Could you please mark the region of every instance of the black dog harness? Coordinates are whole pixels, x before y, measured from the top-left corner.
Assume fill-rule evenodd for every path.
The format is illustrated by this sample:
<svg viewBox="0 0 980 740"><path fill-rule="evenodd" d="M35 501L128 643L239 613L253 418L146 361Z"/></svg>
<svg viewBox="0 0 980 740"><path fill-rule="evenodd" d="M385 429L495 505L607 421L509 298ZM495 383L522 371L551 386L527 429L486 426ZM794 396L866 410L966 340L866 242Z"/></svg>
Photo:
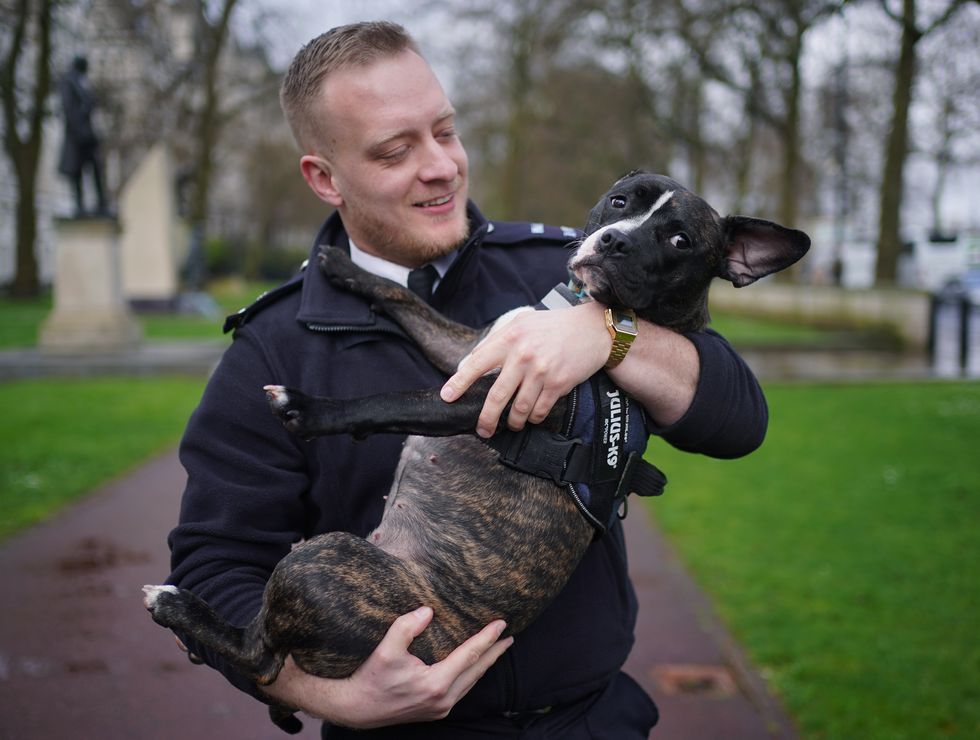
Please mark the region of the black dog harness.
<svg viewBox="0 0 980 740"><path fill-rule="evenodd" d="M500 453L500 461L507 466L535 476L551 480L569 494L582 514L596 530L596 536L600 536L619 518L625 517L627 496L631 493L647 496L661 494L667 481L663 473L643 458L649 436L645 414L641 406L615 385L603 370L571 390L561 434L530 424L517 432L506 430L497 433L485 442ZM557 308L581 302L579 296L565 286L557 286L543 301L539 309Z"/></svg>

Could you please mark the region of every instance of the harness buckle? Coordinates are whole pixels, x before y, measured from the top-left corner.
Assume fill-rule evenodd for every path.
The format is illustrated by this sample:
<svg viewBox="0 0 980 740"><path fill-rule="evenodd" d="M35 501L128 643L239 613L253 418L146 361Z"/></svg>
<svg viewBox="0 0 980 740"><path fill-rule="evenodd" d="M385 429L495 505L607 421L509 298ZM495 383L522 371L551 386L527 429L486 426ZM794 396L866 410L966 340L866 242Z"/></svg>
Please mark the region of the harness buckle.
<svg viewBox="0 0 980 740"><path fill-rule="evenodd" d="M500 453L500 461L513 469L543 478L549 479L559 486L566 485L565 474L570 458L582 443L580 438L567 438L555 432L550 432L535 426L526 426L520 431L499 433L486 442Z"/></svg>

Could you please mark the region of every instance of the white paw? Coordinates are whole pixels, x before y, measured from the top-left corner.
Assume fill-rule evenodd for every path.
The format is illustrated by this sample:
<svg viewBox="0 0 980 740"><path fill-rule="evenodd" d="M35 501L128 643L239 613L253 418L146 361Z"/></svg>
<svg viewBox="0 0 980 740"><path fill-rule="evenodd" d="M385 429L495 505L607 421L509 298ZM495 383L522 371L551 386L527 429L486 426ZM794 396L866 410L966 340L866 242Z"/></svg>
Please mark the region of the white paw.
<svg viewBox="0 0 980 740"><path fill-rule="evenodd" d="M177 587L170 585L162 585L158 586L150 585L143 586L144 597L143 602L146 609L152 610L161 593L166 592L176 594L178 591Z"/></svg>
<svg viewBox="0 0 980 740"><path fill-rule="evenodd" d="M269 402L279 408L285 407L289 401L289 397L285 387L280 385L268 385L263 387L266 392Z"/></svg>

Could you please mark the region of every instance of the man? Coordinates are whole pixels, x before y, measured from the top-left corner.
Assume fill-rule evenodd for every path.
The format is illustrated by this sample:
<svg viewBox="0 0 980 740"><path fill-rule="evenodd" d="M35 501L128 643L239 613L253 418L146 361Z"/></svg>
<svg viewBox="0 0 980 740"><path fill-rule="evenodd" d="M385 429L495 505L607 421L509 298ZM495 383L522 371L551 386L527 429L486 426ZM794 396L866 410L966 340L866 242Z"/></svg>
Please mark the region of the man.
<svg viewBox="0 0 980 740"><path fill-rule="evenodd" d="M169 581L197 593L234 624L245 624L257 613L268 574L294 541L326 531L345 530L364 535L378 523L400 449L401 438L381 434L359 443L333 436L305 444L287 434L266 408L262 385L274 382L337 398L438 385L444 380L384 316L376 316L364 300L336 290L313 267L231 320L237 333L187 428L180 454L189 475L179 525L170 536L174 570ZM280 100L301 150L300 172L316 195L335 209L315 241L349 249L356 263L406 284L411 270L432 264L438 279L430 302L453 320L482 327L516 306L533 303L566 276L568 234L555 229L488 222L467 199L467 158L455 128L453 108L414 42L399 25L372 23L337 28L315 39L300 51L283 80ZM651 699L619 669L630 651L637 604L627 577L622 529L618 525L591 546L563 592L533 625L515 638L499 640L503 622L490 624L440 663L427 667L406 650L433 616L427 606L399 618L367 661L349 679L328 680L304 674L290 660L275 684L258 690L213 655L201 655L244 691L276 699L327 720L323 736L377 738L562 737L644 738L658 717ZM678 447L724 457L746 454L761 442L766 423L765 403L754 377L722 338L709 332L683 336L641 321L638 338L610 376L646 407L659 434ZM542 420L556 399L607 363L612 345L599 305L592 303L560 311L526 313L481 345L443 388L444 400L453 401L477 378L496 367L501 370L481 415L477 433L490 436L508 400L515 399L505 423L513 429Z"/></svg>

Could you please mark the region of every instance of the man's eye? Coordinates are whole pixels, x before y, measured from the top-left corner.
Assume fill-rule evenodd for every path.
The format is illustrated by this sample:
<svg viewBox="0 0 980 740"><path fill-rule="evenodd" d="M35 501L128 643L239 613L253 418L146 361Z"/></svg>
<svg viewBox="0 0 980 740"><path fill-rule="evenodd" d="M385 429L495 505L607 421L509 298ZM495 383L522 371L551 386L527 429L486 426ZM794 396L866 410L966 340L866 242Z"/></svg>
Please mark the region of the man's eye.
<svg viewBox="0 0 980 740"><path fill-rule="evenodd" d="M408 146L402 146L392 150L384 152L378 155L378 158L384 161L395 161L402 158L408 153Z"/></svg>
<svg viewBox="0 0 980 740"><path fill-rule="evenodd" d="M688 249L692 246L689 237L683 233L679 233L669 238L669 243L677 249Z"/></svg>
<svg viewBox="0 0 980 740"><path fill-rule="evenodd" d="M626 207L627 201L625 197L621 196L611 196L609 201L610 205L614 208L621 209Z"/></svg>

